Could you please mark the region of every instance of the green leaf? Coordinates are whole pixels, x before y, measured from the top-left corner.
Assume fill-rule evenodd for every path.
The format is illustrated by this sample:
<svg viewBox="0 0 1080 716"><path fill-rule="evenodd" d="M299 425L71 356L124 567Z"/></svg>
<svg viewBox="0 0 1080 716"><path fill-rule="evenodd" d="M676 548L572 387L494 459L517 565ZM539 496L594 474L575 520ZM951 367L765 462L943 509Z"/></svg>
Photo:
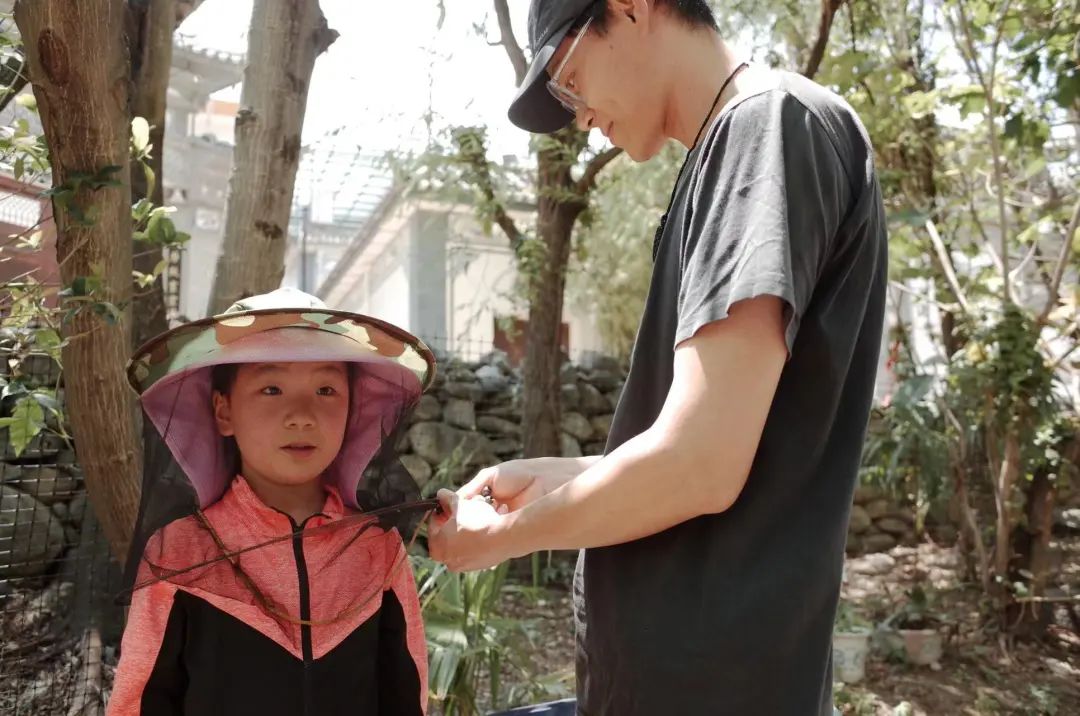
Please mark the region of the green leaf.
<svg viewBox="0 0 1080 716"><path fill-rule="evenodd" d="M16 181L21 181L25 170L24 159L22 156L16 157L13 167L13 175Z"/></svg>
<svg viewBox="0 0 1080 716"><path fill-rule="evenodd" d="M150 130L149 125L145 118L141 117L134 117L131 122L132 145L136 152L140 154L146 151L149 141L149 134Z"/></svg>
<svg viewBox="0 0 1080 716"><path fill-rule="evenodd" d="M44 425L44 412L40 404L31 396L24 396L18 400L10 418L0 418L0 426L8 429L9 442L14 450L16 457L20 456L33 438L40 433Z"/></svg>
<svg viewBox="0 0 1080 716"><path fill-rule="evenodd" d="M35 332L34 342L37 347L45 351L49 351L62 345L62 340L55 330L50 328L43 328Z"/></svg>
<svg viewBox="0 0 1080 716"><path fill-rule="evenodd" d="M15 102L17 105L32 111L37 111L37 104L35 96L31 93L25 93L15 97Z"/></svg>
<svg viewBox="0 0 1080 716"><path fill-rule="evenodd" d="M149 195L153 195L156 178L155 173L148 163L144 162L142 164L146 186L146 193Z"/></svg>

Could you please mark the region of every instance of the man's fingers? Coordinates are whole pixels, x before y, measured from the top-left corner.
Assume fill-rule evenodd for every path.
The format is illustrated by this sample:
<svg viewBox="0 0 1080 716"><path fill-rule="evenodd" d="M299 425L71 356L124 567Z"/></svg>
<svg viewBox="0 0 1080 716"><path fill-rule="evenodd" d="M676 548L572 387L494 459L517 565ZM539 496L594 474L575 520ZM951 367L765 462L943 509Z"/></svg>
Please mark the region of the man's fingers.
<svg viewBox="0 0 1080 716"><path fill-rule="evenodd" d="M455 516L457 511L459 497L456 493L448 489L443 488L439 490L436 496L442 508L445 518L449 519Z"/></svg>
<svg viewBox="0 0 1080 716"><path fill-rule="evenodd" d="M492 483L497 472L497 468L485 468L477 473L472 479L458 490L457 493L460 497L468 499L479 495L484 487Z"/></svg>

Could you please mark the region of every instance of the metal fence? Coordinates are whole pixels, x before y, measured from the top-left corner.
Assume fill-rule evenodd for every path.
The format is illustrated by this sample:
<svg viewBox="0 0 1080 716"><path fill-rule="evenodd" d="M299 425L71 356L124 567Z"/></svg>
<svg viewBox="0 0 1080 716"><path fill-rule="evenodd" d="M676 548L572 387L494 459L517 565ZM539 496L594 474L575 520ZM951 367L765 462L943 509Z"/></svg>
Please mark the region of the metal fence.
<svg viewBox="0 0 1080 716"><path fill-rule="evenodd" d="M49 428L40 433L17 456L8 429L0 429L0 715L67 714L80 704L103 704L110 685L123 613L112 604L120 586L118 566L110 558L107 544L90 507L73 446ZM23 375L44 385L56 377L56 366L42 355L22 365L39 374ZM11 414L11 398L2 401L3 416Z"/></svg>

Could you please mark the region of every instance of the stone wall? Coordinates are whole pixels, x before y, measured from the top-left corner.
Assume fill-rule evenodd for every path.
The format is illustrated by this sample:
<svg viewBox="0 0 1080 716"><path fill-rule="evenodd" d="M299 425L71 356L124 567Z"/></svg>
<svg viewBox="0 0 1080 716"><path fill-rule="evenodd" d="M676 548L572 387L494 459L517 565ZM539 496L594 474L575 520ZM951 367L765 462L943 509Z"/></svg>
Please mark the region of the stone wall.
<svg viewBox="0 0 1080 716"><path fill-rule="evenodd" d="M423 397L412 418L413 423L399 447L402 461L423 487L441 467L449 472L448 479L457 484L477 469L522 456L521 402L522 388L520 372L512 368L504 354L497 352L471 364L452 358L440 360L438 377L431 391ZM625 376L616 360L593 355L577 365L565 364L562 373L562 454L567 457L602 453Z"/></svg>

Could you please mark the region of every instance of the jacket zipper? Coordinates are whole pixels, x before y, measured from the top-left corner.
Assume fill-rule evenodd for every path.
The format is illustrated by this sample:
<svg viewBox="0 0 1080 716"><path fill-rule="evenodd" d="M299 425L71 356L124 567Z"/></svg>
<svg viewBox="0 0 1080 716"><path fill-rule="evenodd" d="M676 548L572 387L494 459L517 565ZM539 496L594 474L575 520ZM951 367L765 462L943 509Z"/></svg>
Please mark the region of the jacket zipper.
<svg viewBox="0 0 1080 716"><path fill-rule="evenodd" d="M292 543L299 583L299 597L300 619L304 621L311 621L309 579L306 562L303 551L303 530L308 519L298 525L290 515L289 519L293 527ZM302 699L304 716L310 716L313 712L311 701L312 690L311 683L312 678L311 669L313 662L313 654L311 628L310 624L301 624L301 633L303 668L303 682Z"/></svg>

